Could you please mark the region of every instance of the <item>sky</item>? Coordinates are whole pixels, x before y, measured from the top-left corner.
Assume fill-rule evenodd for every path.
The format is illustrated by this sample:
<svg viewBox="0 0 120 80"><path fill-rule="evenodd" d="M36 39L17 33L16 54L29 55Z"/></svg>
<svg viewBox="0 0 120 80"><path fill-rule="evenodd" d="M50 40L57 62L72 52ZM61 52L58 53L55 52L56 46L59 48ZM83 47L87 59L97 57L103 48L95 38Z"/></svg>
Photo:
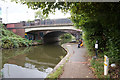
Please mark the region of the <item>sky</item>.
<svg viewBox="0 0 120 80"><path fill-rule="evenodd" d="M0 11L2 11L0 15L0 18L1 16L3 20L1 21L4 23L14 23L22 21L34 20L35 19L34 15L35 17L35 12L38 10L33 10L28 8L27 5L19 4L18 4L14 2L10 2L10 0L9 0L6 2L5 2L1 0L0 1L0 6L2 10ZM70 17L70 13L65 14L60 11L57 10L55 14L56 15L50 14L49 17L50 19L54 19L65 18Z"/></svg>

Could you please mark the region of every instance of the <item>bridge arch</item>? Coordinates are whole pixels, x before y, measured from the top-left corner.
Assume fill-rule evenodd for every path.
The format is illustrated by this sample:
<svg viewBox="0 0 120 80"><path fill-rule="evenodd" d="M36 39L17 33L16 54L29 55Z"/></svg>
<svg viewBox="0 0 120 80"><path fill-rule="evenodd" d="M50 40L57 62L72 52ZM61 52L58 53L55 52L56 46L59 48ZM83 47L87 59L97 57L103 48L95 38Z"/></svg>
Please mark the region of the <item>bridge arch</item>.
<svg viewBox="0 0 120 80"><path fill-rule="evenodd" d="M54 32L50 32L45 35L44 35L43 39L44 43L52 43L60 41L59 40L59 36L66 33L67 32L59 31L52 31Z"/></svg>
<svg viewBox="0 0 120 80"><path fill-rule="evenodd" d="M44 43L52 43L60 41L59 40L59 36L60 36L66 33L70 33L72 35L76 37L76 33L72 33L67 31L52 31L54 32L50 32L45 35L44 35L43 39Z"/></svg>
<svg viewBox="0 0 120 80"><path fill-rule="evenodd" d="M41 39L43 39L44 43L50 43L54 42L59 41L58 37L63 34L66 33L70 33L76 37L77 39L76 34L77 32L77 36L78 34L80 38L80 30L76 29L73 25L74 24L55 24L53 25L42 25L30 26L26 26L25 28L25 32L28 33L39 35L41 31L43 34L43 35Z"/></svg>

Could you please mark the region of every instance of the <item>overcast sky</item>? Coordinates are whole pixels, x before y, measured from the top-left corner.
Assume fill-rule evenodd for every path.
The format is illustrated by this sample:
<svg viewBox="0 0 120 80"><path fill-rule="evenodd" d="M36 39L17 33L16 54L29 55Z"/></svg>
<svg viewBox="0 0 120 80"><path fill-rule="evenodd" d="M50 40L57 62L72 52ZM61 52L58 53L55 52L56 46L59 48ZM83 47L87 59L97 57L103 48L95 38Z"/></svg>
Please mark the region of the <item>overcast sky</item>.
<svg viewBox="0 0 120 80"><path fill-rule="evenodd" d="M25 5L19 4L14 3L16 2L10 2L11 1L9 0L9 2L8 1L6 2L2 2L4 1L0 0L0 6L2 9L2 15L0 15L1 18L2 16L3 20L2 19L3 23L13 23L23 21L34 20L35 19L34 16L36 11L31 9L27 9L29 8ZM55 15L51 14L49 15L50 17L48 18L52 19L65 18L70 17L70 15L68 12L66 15L64 14L60 11L56 11L56 14Z"/></svg>

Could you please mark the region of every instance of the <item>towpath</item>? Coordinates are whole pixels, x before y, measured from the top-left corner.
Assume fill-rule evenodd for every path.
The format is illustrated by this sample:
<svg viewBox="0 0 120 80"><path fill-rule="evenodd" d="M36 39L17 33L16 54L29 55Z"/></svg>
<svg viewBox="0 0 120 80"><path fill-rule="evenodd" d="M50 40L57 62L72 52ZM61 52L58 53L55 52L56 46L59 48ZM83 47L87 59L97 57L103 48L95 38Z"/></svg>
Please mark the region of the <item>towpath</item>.
<svg viewBox="0 0 120 80"><path fill-rule="evenodd" d="M71 55L68 62L66 63L64 67L64 71L62 75L61 74L60 78L94 78L94 76L92 72L89 68L88 65L89 65L85 56L86 54L86 49L84 48L77 48L77 44L69 43L66 44L62 46L66 47L67 50Z"/></svg>

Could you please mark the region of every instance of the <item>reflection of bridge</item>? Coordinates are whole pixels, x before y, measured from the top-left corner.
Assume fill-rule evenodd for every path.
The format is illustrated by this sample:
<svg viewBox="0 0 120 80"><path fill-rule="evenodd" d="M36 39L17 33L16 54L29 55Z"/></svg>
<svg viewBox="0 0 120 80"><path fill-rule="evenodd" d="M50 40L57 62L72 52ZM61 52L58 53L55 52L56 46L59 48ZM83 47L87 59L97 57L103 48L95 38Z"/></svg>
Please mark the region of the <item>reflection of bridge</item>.
<svg viewBox="0 0 120 80"><path fill-rule="evenodd" d="M80 36L80 30L76 29L73 25L69 19L58 19L55 21L54 19L54 22L56 22L56 24L51 22L53 22L52 20L48 20L50 21L46 23L48 24L42 24L42 22L35 23L33 26L33 24L31 25L26 25L24 22L24 24L22 23L23 26L17 25L16 27L14 26L15 27L10 27L10 26L9 24L7 28L12 30L14 33L16 30L16 34L21 33L23 33L24 31L25 37L26 38L32 40L36 40L43 39L45 43L50 42L58 41L58 37L63 34L66 33L70 33L77 38L81 37Z"/></svg>

